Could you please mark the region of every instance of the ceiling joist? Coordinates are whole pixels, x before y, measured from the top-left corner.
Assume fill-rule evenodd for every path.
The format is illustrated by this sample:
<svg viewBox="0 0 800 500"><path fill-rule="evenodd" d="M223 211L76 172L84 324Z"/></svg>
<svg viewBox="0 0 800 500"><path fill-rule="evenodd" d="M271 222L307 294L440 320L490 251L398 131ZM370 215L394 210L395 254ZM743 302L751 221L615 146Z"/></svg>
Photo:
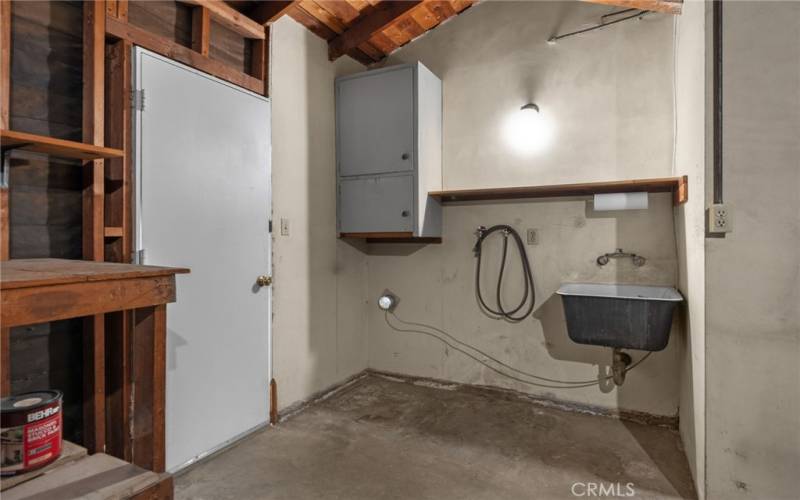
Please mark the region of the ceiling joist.
<svg viewBox="0 0 800 500"><path fill-rule="evenodd" d="M270 24L276 21L281 17L289 12L290 10L297 1L287 0L278 1L277 0L276 0L258 2L249 13L249 17L259 24L264 25Z"/></svg>
<svg viewBox="0 0 800 500"><path fill-rule="evenodd" d="M423 3L422 1L383 1L377 5L364 17L351 26L348 30L329 41L329 60L335 60L370 39L372 35L385 29L400 17Z"/></svg>

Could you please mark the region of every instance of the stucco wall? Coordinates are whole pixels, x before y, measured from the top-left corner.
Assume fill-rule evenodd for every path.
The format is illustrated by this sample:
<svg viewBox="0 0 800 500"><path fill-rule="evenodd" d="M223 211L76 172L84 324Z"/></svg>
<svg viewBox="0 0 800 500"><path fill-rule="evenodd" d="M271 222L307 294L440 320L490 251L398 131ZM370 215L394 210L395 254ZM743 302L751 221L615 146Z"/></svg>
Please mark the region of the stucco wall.
<svg viewBox="0 0 800 500"><path fill-rule="evenodd" d="M676 102L676 144L674 169L675 175L687 175L689 179L689 201L675 210L675 221L678 246L679 288L686 299L682 309L681 319L684 345L680 355L681 388L680 393L680 429L686 455L695 480L696 490L702 499L704 494L705 430L705 229L704 214L705 202L706 126L706 8L703 0L693 0L684 3L682 15L676 17L675 64Z"/></svg>
<svg viewBox="0 0 800 500"><path fill-rule="evenodd" d="M800 2L726 2L724 8L724 201L732 206L735 230L723 239L709 238L706 245L706 278L707 464L708 498L729 500L741 498L796 498L800 465L800 250L800 77Z"/></svg>
<svg viewBox="0 0 800 500"><path fill-rule="evenodd" d="M338 239L336 234L334 98L333 83L335 76L365 69L346 56L335 63L328 62L326 43L290 18L284 17L272 26L271 72L272 124L274 245L273 250L274 299L273 304L273 351L274 377L278 384L278 407L283 408L366 368L367 362L364 298L366 267L364 254ZM280 236L280 218L289 218L290 236Z"/></svg>
<svg viewBox="0 0 800 500"><path fill-rule="evenodd" d="M478 5L391 56L390 64L420 60L444 81L444 188L490 187L658 177L671 175L673 139L672 60L673 19L668 15L652 15L549 45L545 43L552 33L574 30L594 22L614 8L577 2L487 2ZM519 368L556 379L587 380L608 368L611 350L573 344L567 337L560 300L554 293L563 281L624 282L676 285L678 272L672 206L668 195L654 195L648 211L594 213L583 199L561 199L448 206L444 211L444 244L427 246L371 245L368 267L370 301L388 287L401 298L397 316L443 328L460 339L487 350ZM670 345L632 372L623 388L553 389L528 386L501 377L428 337L395 332L388 327L381 312L369 305L369 366L378 369L465 382L509 387L539 395L607 407L675 416L678 408L680 335L673 333ZM472 251L476 226L509 223L521 230L537 228L540 244L526 247L533 264L538 302L534 317L516 325L490 319L479 313L473 286L475 261ZM505 120L529 100L537 103L555 131L548 150L521 157L508 147L503 135ZM648 264L635 269L629 260L615 261L603 269L594 264L597 256L619 247L645 255ZM497 274L498 241L486 250L484 277L489 284ZM508 284L509 299L521 291L517 257L511 253Z"/></svg>

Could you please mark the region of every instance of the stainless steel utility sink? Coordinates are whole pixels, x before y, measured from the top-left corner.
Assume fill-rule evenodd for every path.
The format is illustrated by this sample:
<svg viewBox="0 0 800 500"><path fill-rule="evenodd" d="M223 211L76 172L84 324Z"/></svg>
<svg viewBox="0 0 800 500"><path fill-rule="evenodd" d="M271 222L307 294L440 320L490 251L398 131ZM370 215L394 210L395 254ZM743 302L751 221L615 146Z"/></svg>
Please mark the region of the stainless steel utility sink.
<svg viewBox="0 0 800 500"><path fill-rule="evenodd" d="M611 347L655 351L663 350L668 342L675 306L684 299L673 287L613 284L594 284L572 283L562 285L557 292L561 297L565 312L568 334L571 339L578 343Z"/></svg>

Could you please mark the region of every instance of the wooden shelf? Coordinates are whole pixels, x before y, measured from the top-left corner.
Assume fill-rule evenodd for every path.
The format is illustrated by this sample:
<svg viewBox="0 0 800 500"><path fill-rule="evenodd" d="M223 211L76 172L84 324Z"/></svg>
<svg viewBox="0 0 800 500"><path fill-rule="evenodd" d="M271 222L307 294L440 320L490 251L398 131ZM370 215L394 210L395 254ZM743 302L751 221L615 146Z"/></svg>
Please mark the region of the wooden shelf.
<svg viewBox="0 0 800 500"><path fill-rule="evenodd" d="M399 243L438 244L442 242L442 237L414 237L412 232L368 232L364 233L340 233L339 238L361 239L366 240L366 243Z"/></svg>
<svg viewBox="0 0 800 500"><path fill-rule="evenodd" d="M688 199L688 180L687 176L677 177L586 183L498 188L436 191L427 193L432 197L439 200L443 203L471 201L481 201L556 197L579 196L590 196L595 194L629 192L672 192L674 205L685 203Z"/></svg>
<svg viewBox="0 0 800 500"><path fill-rule="evenodd" d="M2 479L3 500L21 500L29 498L83 498L87 496L99 499L130 498L153 487L162 481L172 479L165 475L152 472L101 452L87 457L86 449L64 440L61 456L54 462L40 469L34 470L22 475Z"/></svg>
<svg viewBox="0 0 800 500"><path fill-rule="evenodd" d="M69 441L63 440L61 454L54 462L45 466L25 473L12 476L3 477L0 481L0 491L5 491L18 485L31 480L63 465L84 458L87 454L87 450L80 446Z"/></svg>
<svg viewBox="0 0 800 500"><path fill-rule="evenodd" d="M34 134L9 130L0 130L0 142L4 150L10 148L53 155L65 158L84 160L89 160L107 158L120 158L124 156L124 152L119 149L110 148Z"/></svg>

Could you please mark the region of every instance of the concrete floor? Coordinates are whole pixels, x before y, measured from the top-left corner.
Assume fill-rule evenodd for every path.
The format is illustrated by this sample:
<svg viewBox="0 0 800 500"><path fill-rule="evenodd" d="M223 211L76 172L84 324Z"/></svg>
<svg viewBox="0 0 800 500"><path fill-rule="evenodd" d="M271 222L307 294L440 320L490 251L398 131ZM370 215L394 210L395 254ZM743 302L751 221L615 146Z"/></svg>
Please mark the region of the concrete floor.
<svg viewBox="0 0 800 500"><path fill-rule="evenodd" d="M551 499L576 498L571 491L575 483L599 483L605 488L621 488L609 496L627 496L626 483L632 483L636 498L695 498L690 473L676 432L607 418L543 407L512 395L468 388L447 390L369 376L360 380L272 428L259 432L236 446L176 478L176 497L200 499L458 499ZM577 484L574 492L586 496L586 485Z"/></svg>

